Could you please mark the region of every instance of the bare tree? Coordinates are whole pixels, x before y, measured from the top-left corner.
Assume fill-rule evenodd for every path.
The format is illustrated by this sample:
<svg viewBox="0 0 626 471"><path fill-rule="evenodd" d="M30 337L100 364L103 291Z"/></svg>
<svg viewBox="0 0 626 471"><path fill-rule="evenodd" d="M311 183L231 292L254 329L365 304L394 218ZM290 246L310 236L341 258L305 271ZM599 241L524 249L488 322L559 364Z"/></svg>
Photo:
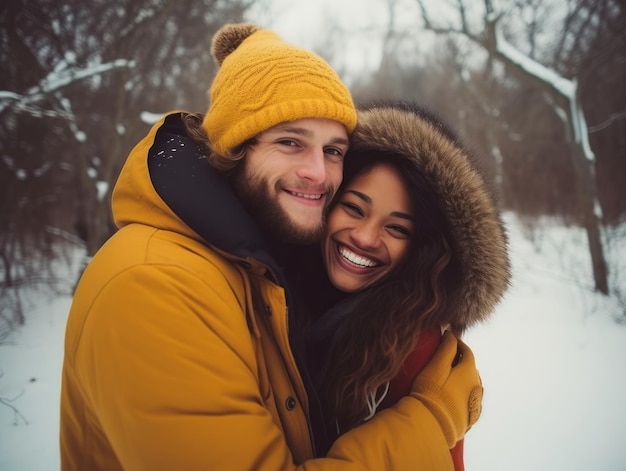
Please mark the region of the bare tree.
<svg viewBox="0 0 626 471"><path fill-rule="evenodd" d="M436 20L424 1L417 0L425 26L429 30L445 35L460 35L470 40L505 65L506 72L515 76L517 80L540 91L547 107L562 119L575 172L579 198L580 220L587 233L596 289L607 295L609 291L606 262L604 256L601 235L602 214L595 184L595 155L590 147L587 126L576 75L566 77L560 73L559 68L564 60L575 61L574 56L591 44L591 39L597 35L606 19L621 8L613 1L592 1L568 2L568 10L561 29L562 35L557 42L558 53L553 61L553 68L544 65L550 47L542 49L537 45L541 27L540 23L546 10L551 4L534 0L512 1L496 9L491 0L484 0L482 19L476 27L476 17L469 14L474 11L465 0L456 0L454 4L457 12L456 22L446 19ZM516 15L515 20L522 18L526 21L520 26L526 36L526 52L521 52L503 32L505 22L509 27L516 24L509 15Z"/></svg>
<svg viewBox="0 0 626 471"><path fill-rule="evenodd" d="M205 110L208 102L206 91L216 68L209 51L212 35L223 23L240 21L253 0L143 0L132 2L121 0L95 0L88 2L73 0L7 0L0 5L0 58L4 67L0 79L0 187L4 193L0 205L0 298L9 299L5 292L29 281L45 283L54 278L48 266L68 240L81 238L89 256L93 254L114 230L109 207L110 191L127 154L148 128L140 115L145 111L161 113L174 109ZM2 303L0 316L8 316Z"/></svg>

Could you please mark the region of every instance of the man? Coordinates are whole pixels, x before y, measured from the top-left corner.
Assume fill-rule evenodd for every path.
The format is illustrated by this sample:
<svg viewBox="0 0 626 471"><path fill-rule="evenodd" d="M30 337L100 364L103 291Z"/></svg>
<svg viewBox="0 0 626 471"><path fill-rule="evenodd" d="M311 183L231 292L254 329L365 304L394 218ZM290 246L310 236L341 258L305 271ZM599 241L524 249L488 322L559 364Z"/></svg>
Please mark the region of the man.
<svg viewBox="0 0 626 471"><path fill-rule="evenodd" d="M215 35L211 51L221 67L210 89L210 107L205 117L177 112L164 117L131 152L113 192L112 209L119 231L104 245L87 268L76 291L67 326L61 404L61 461L63 470L208 470L373 469L452 469L448 449L478 418L482 390L470 350L450 335L408 397L363 426L339 438L326 457L314 457L315 416L309 413L309 394L289 326L294 307L278 258L284 245L313 243L321 234L323 210L342 180L342 159L357 118L349 92L331 68L315 54L287 44L272 33L250 24L226 25ZM455 368L451 367L458 348L464 357Z"/></svg>

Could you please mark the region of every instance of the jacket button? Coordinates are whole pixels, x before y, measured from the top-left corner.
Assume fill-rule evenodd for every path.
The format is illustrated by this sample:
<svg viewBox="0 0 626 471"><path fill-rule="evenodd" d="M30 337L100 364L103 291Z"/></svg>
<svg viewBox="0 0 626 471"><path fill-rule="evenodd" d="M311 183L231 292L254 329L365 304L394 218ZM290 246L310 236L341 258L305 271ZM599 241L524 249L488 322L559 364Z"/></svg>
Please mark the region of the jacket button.
<svg viewBox="0 0 626 471"><path fill-rule="evenodd" d="M268 316L271 316L272 314L272 309L270 305L265 305L265 311Z"/></svg>
<svg viewBox="0 0 626 471"><path fill-rule="evenodd" d="M293 410L296 406L296 399L291 396L290 396L286 399L285 404L285 405L288 411L289 411Z"/></svg>

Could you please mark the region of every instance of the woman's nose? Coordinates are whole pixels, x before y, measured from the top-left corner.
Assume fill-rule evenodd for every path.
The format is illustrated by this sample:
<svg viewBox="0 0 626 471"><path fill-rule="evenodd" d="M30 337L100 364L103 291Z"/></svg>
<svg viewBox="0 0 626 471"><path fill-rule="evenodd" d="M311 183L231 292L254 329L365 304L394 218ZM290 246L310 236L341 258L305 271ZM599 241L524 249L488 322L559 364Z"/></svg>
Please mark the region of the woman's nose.
<svg viewBox="0 0 626 471"><path fill-rule="evenodd" d="M365 249L371 249L376 248L380 246L381 242L378 229L374 225L370 224L361 224L353 229L351 232L351 236L356 246Z"/></svg>

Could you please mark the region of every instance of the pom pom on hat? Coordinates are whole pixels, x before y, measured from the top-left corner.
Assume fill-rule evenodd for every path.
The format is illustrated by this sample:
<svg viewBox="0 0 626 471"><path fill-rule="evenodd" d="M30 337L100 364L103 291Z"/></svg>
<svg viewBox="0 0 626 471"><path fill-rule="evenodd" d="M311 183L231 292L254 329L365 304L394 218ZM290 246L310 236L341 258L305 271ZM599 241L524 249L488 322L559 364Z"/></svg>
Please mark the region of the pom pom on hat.
<svg viewBox="0 0 626 471"><path fill-rule="evenodd" d="M209 92L210 105L202 125L207 133L212 149L220 155L227 156L245 141L279 123L305 118L326 118L341 122L350 134L356 126L356 111L349 91L337 74L322 58L310 51L286 43L276 34L251 23L226 24L214 35L211 50L213 57L220 66Z"/></svg>
<svg viewBox="0 0 626 471"><path fill-rule="evenodd" d="M257 25L250 23L243 23L239 24L227 24L218 31L213 38L211 48L211 53L219 66L221 66L225 58L229 55L249 36L260 29Z"/></svg>

